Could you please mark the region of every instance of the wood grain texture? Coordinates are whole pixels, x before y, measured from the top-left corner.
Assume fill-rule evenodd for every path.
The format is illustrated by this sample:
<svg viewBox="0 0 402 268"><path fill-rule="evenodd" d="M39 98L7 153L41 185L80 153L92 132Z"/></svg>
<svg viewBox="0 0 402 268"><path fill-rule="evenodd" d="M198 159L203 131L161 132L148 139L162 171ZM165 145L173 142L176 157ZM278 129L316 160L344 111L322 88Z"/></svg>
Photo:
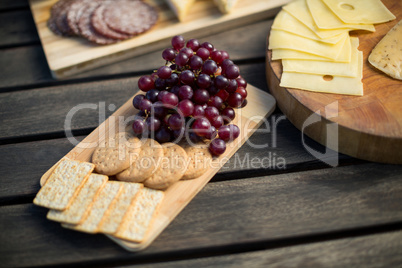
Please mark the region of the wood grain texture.
<svg viewBox="0 0 402 268"><path fill-rule="evenodd" d="M215 6L212 1L197 1L191 9L188 18L185 22L178 22L173 13L168 7L164 0L149 0L148 2L158 10L160 16L157 24L149 31L128 40L111 45L105 46L99 46L91 44L81 38L66 38L57 36L50 31L46 25L46 22L50 15L49 11L51 7L57 0L39 1L41 0L30 0L31 7L35 21L48 63L54 77L64 77L113 62L119 61L128 57L136 56L165 47L170 45L170 40L174 35L181 34L191 35L198 38L206 35L220 32L229 29L271 17L278 12L278 8L290 0L255 0L251 1L247 0L239 0L231 14L222 15Z"/></svg>
<svg viewBox="0 0 402 268"><path fill-rule="evenodd" d="M0 13L0 36L2 37L0 40L0 47L5 46L9 47L15 45L27 44L34 43L39 43L39 39L34 22L32 16L31 12L28 10L17 10L13 11Z"/></svg>
<svg viewBox="0 0 402 268"><path fill-rule="evenodd" d="M360 237L347 238L338 240L314 243L305 245L258 251L233 255L233 254L215 257L201 258L177 261L166 263L159 263L140 266L145 268L156 267L173 267L177 268L186 267L284 267L365 267L398 267L402 262L402 256L400 253L402 250L402 231L397 231L383 234L377 234ZM123 267L138 267L129 265Z"/></svg>
<svg viewBox="0 0 402 268"><path fill-rule="evenodd" d="M229 180L273 174L320 168L325 168L326 164L317 159L307 152L301 142L301 134L282 114L275 114L268 118L268 126L262 125L223 167L219 171L211 181ZM20 203L28 197L31 201L41 187L38 182L40 177L60 159L75 147L65 138L57 139L11 144L0 146L0 170L2 170L0 193L0 203ZM340 165L355 163L357 160L343 155L339 155ZM308 146L318 151L324 152L323 146L306 138ZM86 136L76 136L76 140L80 141ZM274 129L274 121L278 122ZM256 150L255 146L263 147Z"/></svg>
<svg viewBox="0 0 402 268"><path fill-rule="evenodd" d="M53 79L49 70L44 52L40 45L33 45L14 48L10 48L0 51L0 66L9 66L0 73L0 92L5 88L10 88L19 89L20 86L27 86L33 88L54 83L59 83L63 82ZM262 60L265 56L265 38L269 31L272 20L265 20L254 24L248 25L208 36L204 41L210 41L217 48L228 51L231 58L235 61L242 61L252 59L257 59ZM161 50L157 50L137 57L128 57L121 61L74 75L64 81L75 79L105 80L113 76L126 76L153 70L164 63L161 54ZM25 21L32 20L31 14L23 13L19 13L18 20ZM18 33L26 30L21 23L18 23ZM8 21L4 21L4 28L12 28ZM13 37L3 32L3 38L6 40ZM34 35L39 38L35 29L35 33L30 33L29 36ZM184 35L188 39L192 38L192 35Z"/></svg>
<svg viewBox="0 0 402 268"><path fill-rule="evenodd" d="M71 128L74 130L85 128L96 128L101 122L115 111L108 108L114 108L116 109L126 102L137 90L137 82L138 77L120 79L112 79L94 82L61 85L44 88L14 92L0 94L0 117L3 123L0 129L0 139L15 138L21 138L28 136L57 132L61 133L64 132L64 125L66 117L70 111L75 107L79 107L86 104L98 105L98 109L84 108L73 115ZM267 91L266 82L260 78L264 75L264 64L240 65L241 73L248 82ZM24 107L24 116L21 116L21 107Z"/></svg>
<svg viewBox="0 0 402 268"><path fill-rule="evenodd" d="M376 33L357 33L360 41L359 50L363 51L364 57L363 81L364 87L364 97L318 93L294 89L280 88L279 81L282 72L280 61L270 61L271 52L267 50L267 79L272 93L278 101L278 106L298 128L302 129L307 118L314 113L321 113L317 116L320 122L303 129L306 134L322 144L346 154L362 159L387 163L402 163L402 112L402 82L391 78L378 71L368 63L367 58L371 51L378 42L402 17L402 1L384 0L384 4L394 13L397 19L387 23L376 25ZM326 126L332 123L338 124L339 138L335 135L327 140ZM325 107L333 103L334 107L326 112Z"/></svg>
<svg viewBox="0 0 402 268"><path fill-rule="evenodd" d="M386 165L370 163L361 165L350 166L246 179L212 183L208 184L176 218L171 224L147 250L137 253L129 253L102 236L76 232L62 228L58 223L46 220L45 215L48 210L28 204L0 207L1 240L4 246L0 247L0 261L5 266L28 266L68 264L93 261L99 265L118 260L132 263L186 257L192 253L215 254L219 252L230 252L243 244L245 248L253 243L259 243L275 245L275 241L324 234L331 232L356 229L388 223L402 222L402 166L394 166L388 169Z"/></svg>

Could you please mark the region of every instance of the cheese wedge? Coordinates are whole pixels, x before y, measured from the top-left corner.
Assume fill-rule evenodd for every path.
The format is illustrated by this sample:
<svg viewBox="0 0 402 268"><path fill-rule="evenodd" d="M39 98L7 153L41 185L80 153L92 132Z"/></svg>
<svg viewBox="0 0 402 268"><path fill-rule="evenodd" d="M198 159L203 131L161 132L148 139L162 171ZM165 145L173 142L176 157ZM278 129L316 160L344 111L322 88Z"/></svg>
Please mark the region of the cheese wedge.
<svg viewBox="0 0 402 268"><path fill-rule="evenodd" d="M381 23L385 22L390 21L396 18L387 8L380 0L345 0L341 1L337 0L322 0L344 23L351 23L374 24Z"/></svg>
<svg viewBox="0 0 402 268"><path fill-rule="evenodd" d="M363 68L363 53L359 50L359 60L358 71L359 75L353 78L347 77L325 75L311 74L298 73L290 72L283 72L282 75L280 85L282 87L290 88L301 89L309 91L339 94L353 95L362 96L363 94L362 72Z"/></svg>
<svg viewBox="0 0 402 268"><path fill-rule="evenodd" d="M285 72L291 72L313 74L350 77L357 77L359 74L358 70L359 62L358 50L359 40L357 37L351 37L352 47L352 53L351 62L347 63L343 63L331 61L322 61L300 60L282 60L283 70Z"/></svg>
<svg viewBox="0 0 402 268"><path fill-rule="evenodd" d="M370 54L368 60L373 66L382 71L388 75L396 79L402 80L402 19L391 29L375 47Z"/></svg>
<svg viewBox="0 0 402 268"><path fill-rule="evenodd" d="M166 0L166 1L171 9L175 14L177 18L181 21L185 21L185 20L190 9L193 5L195 1L196 0Z"/></svg>
<svg viewBox="0 0 402 268"><path fill-rule="evenodd" d="M215 5L219 8L220 12L222 12L224 14L230 13L235 5L237 1L238 0L214 0Z"/></svg>
<svg viewBox="0 0 402 268"><path fill-rule="evenodd" d="M375 31L374 25L370 24L350 24L345 23L337 17L327 5L321 0L307 0L306 2L315 23L319 29L338 29L347 28L353 30L365 30L373 32Z"/></svg>

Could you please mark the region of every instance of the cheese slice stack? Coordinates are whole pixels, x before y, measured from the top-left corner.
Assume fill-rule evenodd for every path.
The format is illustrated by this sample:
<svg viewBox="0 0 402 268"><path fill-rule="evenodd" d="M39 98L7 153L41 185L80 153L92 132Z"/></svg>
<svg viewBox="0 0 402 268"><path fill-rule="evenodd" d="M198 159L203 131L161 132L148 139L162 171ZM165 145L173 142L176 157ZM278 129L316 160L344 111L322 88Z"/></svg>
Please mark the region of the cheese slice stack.
<svg viewBox="0 0 402 268"><path fill-rule="evenodd" d="M272 60L282 60L283 70L280 86L318 92L353 95L363 95L363 85L362 81L363 75L363 54L358 50L359 42L358 37L349 37L349 32L355 30L375 31L374 24L385 22L396 18L379 0L367 0L363 1L355 0L295 0L282 8L273 23L269 40L269 48L272 52Z"/></svg>

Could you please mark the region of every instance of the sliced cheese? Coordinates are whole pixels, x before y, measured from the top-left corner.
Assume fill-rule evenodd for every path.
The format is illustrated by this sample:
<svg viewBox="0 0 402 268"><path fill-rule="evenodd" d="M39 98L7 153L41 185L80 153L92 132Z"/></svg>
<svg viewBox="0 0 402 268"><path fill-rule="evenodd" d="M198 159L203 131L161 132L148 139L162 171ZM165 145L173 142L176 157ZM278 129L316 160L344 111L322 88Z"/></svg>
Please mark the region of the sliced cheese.
<svg viewBox="0 0 402 268"><path fill-rule="evenodd" d="M321 92L339 94L354 95L363 96L363 84L361 80L362 78L363 52L358 53L359 58L359 62L358 69L359 75L353 78L347 77L325 75L309 74L289 72L283 72L282 75L280 85L282 87L299 89L316 92Z"/></svg>
<svg viewBox="0 0 402 268"><path fill-rule="evenodd" d="M273 49L272 52L272 60L287 59L296 59L307 60L324 61L328 61L328 58L321 57L316 55L299 51L286 49Z"/></svg>
<svg viewBox="0 0 402 268"><path fill-rule="evenodd" d="M387 8L380 0L345 0L341 1L337 0L322 0L343 22L348 23L354 23L375 24L390 21L396 18Z"/></svg>
<svg viewBox="0 0 402 268"><path fill-rule="evenodd" d="M300 51L327 58L332 60L336 60L337 58L341 58L345 60L350 61L351 53L351 48L349 34L345 32L343 40L335 44L328 44L309 39L280 30L272 30L269 39L269 49L288 49Z"/></svg>
<svg viewBox="0 0 402 268"><path fill-rule="evenodd" d="M344 36L341 34L337 36L332 37L325 39L320 38L317 34L294 17L284 10L281 10L277 15L273 23L272 28L273 29L286 31L303 37L323 42L328 43L334 44L340 41Z"/></svg>
<svg viewBox="0 0 402 268"><path fill-rule="evenodd" d="M348 32L348 29L343 28L341 29L322 30L317 27L313 19L306 3L306 0L296 0L284 6L283 9L293 16L306 26L316 33L320 38L325 39L336 36L343 33Z"/></svg>
<svg viewBox="0 0 402 268"><path fill-rule="evenodd" d="M339 29L346 28L354 30L365 30L373 32L375 31L374 25L370 24L349 24L345 23L336 16L332 11L322 0L306 0L309 10L315 23L318 28L323 29Z"/></svg>
<svg viewBox="0 0 402 268"><path fill-rule="evenodd" d="M368 59L371 64L378 69L382 71L388 75L396 79L402 80L402 19L391 29L375 47L370 54Z"/></svg>
<svg viewBox="0 0 402 268"><path fill-rule="evenodd" d="M234 7L237 1L238 0L214 0L215 6L216 4L220 11L221 12L225 14L230 13Z"/></svg>
<svg viewBox="0 0 402 268"><path fill-rule="evenodd" d="M195 1L196 0L166 0L166 1L172 10L175 14L177 18L181 21L185 21L185 20L190 9L193 5Z"/></svg>
<svg viewBox="0 0 402 268"><path fill-rule="evenodd" d="M359 40L356 36L351 38L352 48L352 55L350 63L342 63L331 61L319 61L297 60L282 60L283 70L285 72L291 72L312 74L327 75L335 76L356 77L359 75L358 68L359 64L358 59L359 61L358 50Z"/></svg>

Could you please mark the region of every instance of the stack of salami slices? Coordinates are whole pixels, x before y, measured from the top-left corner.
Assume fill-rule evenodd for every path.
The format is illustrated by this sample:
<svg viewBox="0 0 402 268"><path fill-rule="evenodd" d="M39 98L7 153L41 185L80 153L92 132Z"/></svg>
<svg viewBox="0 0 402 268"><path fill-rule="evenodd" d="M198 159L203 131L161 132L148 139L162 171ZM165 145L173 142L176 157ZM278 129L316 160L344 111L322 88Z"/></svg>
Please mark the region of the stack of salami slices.
<svg viewBox="0 0 402 268"><path fill-rule="evenodd" d="M153 27L156 23L158 19L158 14L155 8L139 0L60 0L52 6L48 26L55 34L63 36L81 36L94 43L102 45L112 44L132 37L145 32Z"/></svg>

